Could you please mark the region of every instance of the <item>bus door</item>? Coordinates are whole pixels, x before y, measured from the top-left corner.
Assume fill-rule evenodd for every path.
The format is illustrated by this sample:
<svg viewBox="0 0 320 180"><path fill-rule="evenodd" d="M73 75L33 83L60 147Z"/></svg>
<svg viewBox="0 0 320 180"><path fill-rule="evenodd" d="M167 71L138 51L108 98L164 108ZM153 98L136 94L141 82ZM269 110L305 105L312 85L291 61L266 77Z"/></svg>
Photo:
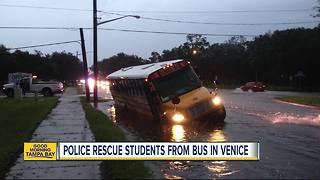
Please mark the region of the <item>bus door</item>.
<svg viewBox="0 0 320 180"><path fill-rule="evenodd" d="M149 106L153 115L155 119L159 120L161 117L160 118L161 110L161 102L157 93L155 87L152 83L153 82L147 81L146 83L145 90L147 101L148 99Z"/></svg>

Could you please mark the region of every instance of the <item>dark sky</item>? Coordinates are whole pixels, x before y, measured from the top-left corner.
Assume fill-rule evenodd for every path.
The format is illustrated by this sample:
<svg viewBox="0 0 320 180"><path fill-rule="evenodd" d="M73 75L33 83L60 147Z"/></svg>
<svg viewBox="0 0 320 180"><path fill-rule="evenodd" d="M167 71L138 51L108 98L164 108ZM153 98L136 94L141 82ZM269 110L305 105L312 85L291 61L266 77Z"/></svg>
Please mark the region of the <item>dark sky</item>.
<svg viewBox="0 0 320 180"><path fill-rule="evenodd" d="M98 9L104 11L117 11L117 13L139 15L143 17L157 18L174 20L203 22L240 24L271 23L285 23L292 22L313 21L320 20L312 17L316 13L312 9L316 4L316 0L196 0L98 0ZM10 7L6 5L13 5L84 9L92 10L92 0L0 0L0 26L24 26L69 27L92 27L92 12L88 11L55 10L42 8ZM256 35L279 29L284 29L298 27L315 27L317 23L288 24L272 25L241 25L193 24L155 21L145 19L127 18L99 26L101 28L108 28L140 30L180 32L221 34L247 34ZM170 49L185 42L185 35L176 35L154 34L109 31L99 31L98 36L98 51L99 61L103 58L109 57L119 52L138 55L148 59L152 51L156 51L160 52L165 49ZM4 44L7 47L15 47L73 40L79 40L79 32L75 30L24 30L0 29L0 44ZM78 43L64 45L36 48L34 48L45 53L64 50L68 52L75 53L81 49ZM92 51L92 30L86 30L85 35L87 51ZM208 36L209 43L222 42L231 37L224 37ZM106 20L118 17L119 16L102 13L98 13L102 20ZM91 65L92 62L92 52L87 56ZM296 11L277 11L279 10L298 10ZM33 52L34 49L27 49Z"/></svg>

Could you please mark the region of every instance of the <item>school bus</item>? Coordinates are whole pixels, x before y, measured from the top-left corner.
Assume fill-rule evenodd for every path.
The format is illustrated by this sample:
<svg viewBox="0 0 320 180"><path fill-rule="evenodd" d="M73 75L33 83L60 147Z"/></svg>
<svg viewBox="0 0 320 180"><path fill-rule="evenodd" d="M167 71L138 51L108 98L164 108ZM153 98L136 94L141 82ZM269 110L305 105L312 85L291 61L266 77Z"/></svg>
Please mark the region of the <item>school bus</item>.
<svg viewBox="0 0 320 180"><path fill-rule="evenodd" d="M151 116L155 119L168 120L175 123L183 123L200 119L205 118L211 121L216 121L223 122L226 115L225 109L221 99L215 90L211 91L202 85L202 83L188 61L180 59L162 62L129 67L123 68L109 75L107 78L110 84L110 90L117 108L124 107L135 111L144 115Z"/></svg>

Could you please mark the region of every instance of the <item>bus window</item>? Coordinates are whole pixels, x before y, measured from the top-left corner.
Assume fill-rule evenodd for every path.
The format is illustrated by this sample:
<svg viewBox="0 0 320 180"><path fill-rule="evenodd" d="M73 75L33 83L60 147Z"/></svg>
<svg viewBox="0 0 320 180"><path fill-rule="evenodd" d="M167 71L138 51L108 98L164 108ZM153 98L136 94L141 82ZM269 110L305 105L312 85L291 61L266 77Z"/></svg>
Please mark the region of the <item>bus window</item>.
<svg viewBox="0 0 320 180"><path fill-rule="evenodd" d="M128 84L129 96L132 96L133 95L132 90L132 80L128 80L128 82L127 80Z"/></svg>
<svg viewBox="0 0 320 180"><path fill-rule="evenodd" d="M143 82L145 81L142 80L138 80L138 84L137 85L138 87L137 88L139 92L140 97L141 96L142 96L146 95L144 93L144 87L143 89L144 83Z"/></svg>
<svg viewBox="0 0 320 180"><path fill-rule="evenodd" d="M133 80L129 80L129 84L130 94L132 97L134 94Z"/></svg>
<svg viewBox="0 0 320 180"><path fill-rule="evenodd" d="M182 94L184 94L188 92L197 88L201 87L201 83L199 79L194 72L190 67L187 67L172 73L166 76L154 79L154 84L161 97L161 100L164 102L168 101Z"/></svg>
<svg viewBox="0 0 320 180"><path fill-rule="evenodd" d="M139 96L137 86L137 80L133 80L133 84L134 96Z"/></svg>

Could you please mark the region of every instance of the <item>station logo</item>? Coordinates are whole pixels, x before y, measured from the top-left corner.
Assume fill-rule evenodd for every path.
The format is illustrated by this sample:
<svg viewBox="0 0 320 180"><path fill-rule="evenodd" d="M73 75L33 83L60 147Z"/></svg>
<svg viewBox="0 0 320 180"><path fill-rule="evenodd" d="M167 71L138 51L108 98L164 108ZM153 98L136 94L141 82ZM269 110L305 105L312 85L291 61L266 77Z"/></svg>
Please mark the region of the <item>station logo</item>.
<svg viewBox="0 0 320 180"><path fill-rule="evenodd" d="M29 143L24 143L24 160L56 160L57 158L56 150L57 148L57 143L51 143L27 142Z"/></svg>

